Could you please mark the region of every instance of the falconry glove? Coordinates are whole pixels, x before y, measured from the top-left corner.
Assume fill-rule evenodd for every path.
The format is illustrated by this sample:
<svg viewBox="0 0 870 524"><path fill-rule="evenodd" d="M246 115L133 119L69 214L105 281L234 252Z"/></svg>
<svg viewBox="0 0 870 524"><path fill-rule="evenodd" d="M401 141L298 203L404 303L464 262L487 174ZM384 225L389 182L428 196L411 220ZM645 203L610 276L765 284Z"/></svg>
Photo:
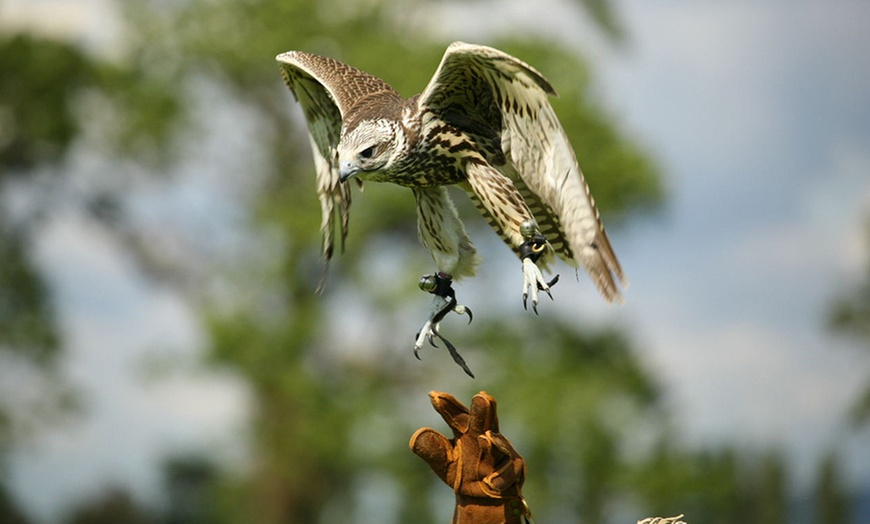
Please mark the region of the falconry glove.
<svg viewBox="0 0 870 524"><path fill-rule="evenodd" d="M482 391L473 397L470 410L450 394L432 391L429 395L433 406L452 430L454 438L450 439L432 428L420 428L410 439L410 449L425 461L441 480L453 489L456 495L456 504L452 524L526 524L531 522L531 514L520 491L525 479L525 461L500 432L496 410L496 399Z"/></svg>

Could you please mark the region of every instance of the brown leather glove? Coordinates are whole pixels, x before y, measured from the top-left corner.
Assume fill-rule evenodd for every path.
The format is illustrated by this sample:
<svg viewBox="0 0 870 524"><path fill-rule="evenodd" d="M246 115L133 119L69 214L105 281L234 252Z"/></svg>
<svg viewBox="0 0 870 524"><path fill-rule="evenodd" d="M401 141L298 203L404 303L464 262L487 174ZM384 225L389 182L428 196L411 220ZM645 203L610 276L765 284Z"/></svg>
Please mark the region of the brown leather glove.
<svg viewBox="0 0 870 524"><path fill-rule="evenodd" d="M525 462L499 430L495 399L485 392L481 392L473 397L470 410L451 395L434 391L429 394L432 404L452 430L454 438L450 439L431 428L422 428L415 432L409 443L411 450L429 464L430 468L456 493L456 505L452 524L523 524L531 522L531 515L520 491L525 479Z"/></svg>

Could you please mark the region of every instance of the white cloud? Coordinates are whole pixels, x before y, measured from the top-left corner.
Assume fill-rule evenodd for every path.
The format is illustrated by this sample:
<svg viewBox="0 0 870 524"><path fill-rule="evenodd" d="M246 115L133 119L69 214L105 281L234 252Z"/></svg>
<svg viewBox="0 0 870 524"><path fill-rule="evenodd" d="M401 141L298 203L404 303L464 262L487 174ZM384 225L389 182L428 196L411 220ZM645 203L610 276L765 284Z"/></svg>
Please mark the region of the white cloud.
<svg viewBox="0 0 870 524"><path fill-rule="evenodd" d="M118 58L122 51L116 46L120 39L122 27L116 3L109 0L6 0L0 4L0 27L6 30L34 32L46 37L83 44L91 51L96 52L108 58Z"/></svg>
<svg viewBox="0 0 870 524"><path fill-rule="evenodd" d="M784 445L792 454L801 484L805 483L812 473L816 458L830 448L839 445L846 410L868 379L861 355L838 347L815 336L771 330L762 323L745 322L721 326L715 329L694 330L689 326L663 326L650 334L652 350L646 355L667 386L668 398L676 410L685 440L701 447L722 443L734 443L762 449L775 445Z"/></svg>

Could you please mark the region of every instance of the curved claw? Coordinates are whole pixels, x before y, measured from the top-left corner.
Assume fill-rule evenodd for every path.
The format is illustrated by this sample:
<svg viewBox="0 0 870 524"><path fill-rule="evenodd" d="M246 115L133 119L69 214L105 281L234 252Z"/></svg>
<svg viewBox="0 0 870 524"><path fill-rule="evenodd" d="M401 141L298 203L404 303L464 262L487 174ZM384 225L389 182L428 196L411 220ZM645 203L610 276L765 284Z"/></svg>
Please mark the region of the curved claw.
<svg viewBox="0 0 870 524"><path fill-rule="evenodd" d="M424 324L419 331L415 337L414 352L415 357L419 360L421 360L419 353L423 346L424 341L428 338L431 339L432 335L432 322L429 318Z"/></svg>
<svg viewBox="0 0 870 524"><path fill-rule="evenodd" d="M422 360L419 354L419 349L421 349L420 347L415 344L413 351L414 355L415 356L417 360L422 361ZM419 337L419 332L415 338L415 339Z"/></svg>
<svg viewBox="0 0 870 524"><path fill-rule="evenodd" d="M550 290L559 280L559 276L557 273L550 281L546 283L546 287L542 286L540 282L538 284L538 289L546 292L551 300L554 300L552 294Z"/></svg>
<svg viewBox="0 0 870 524"><path fill-rule="evenodd" d="M453 310L458 314L461 315L467 314L469 318L468 323L469 324L473 321L473 314L470 308L466 306L462 305L456 305Z"/></svg>
<svg viewBox="0 0 870 524"><path fill-rule="evenodd" d="M524 309L528 311L528 301L529 295L531 295L532 307L533 311L538 314L537 306L539 301L538 296L538 291L545 291L552 300L553 298L549 288L558 281L558 274L549 282L545 281L539 267L528 257L523 259L523 301Z"/></svg>
<svg viewBox="0 0 870 524"><path fill-rule="evenodd" d="M536 293L533 293L532 300L532 309L536 315L538 314L537 307L538 301ZM528 305L528 293L523 293L523 304L524 310L528 310L527 303Z"/></svg>

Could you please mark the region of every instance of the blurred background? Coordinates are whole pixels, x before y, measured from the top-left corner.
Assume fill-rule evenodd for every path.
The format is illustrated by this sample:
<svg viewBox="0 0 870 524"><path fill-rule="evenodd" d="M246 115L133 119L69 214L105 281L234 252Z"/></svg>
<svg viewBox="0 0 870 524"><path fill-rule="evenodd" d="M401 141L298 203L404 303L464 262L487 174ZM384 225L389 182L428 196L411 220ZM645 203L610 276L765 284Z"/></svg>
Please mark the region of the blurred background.
<svg viewBox="0 0 870 524"><path fill-rule="evenodd" d="M502 429L528 462L526 497L539 523L614 523L685 512L688 523L870 523L870 4L858 1L825 2L524 0L433 1L327 0L0 0L0 523L444 523L451 519L453 495L405 446L417 427L447 428L428 404L428 390L447 391L466 401L483 389L498 398ZM562 280L536 317L520 307L518 263L460 192L454 197L484 260L477 278L457 284L458 297L475 311L474 324L450 317L442 327L479 377L469 380L441 348L412 358L412 340L431 302L415 283L433 264L417 241L413 200L406 189L373 183L355 194L347 250L332 265L325 294L313 293L321 274L319 212L306 128L300 109L280 79L274 56L293 48L332 56L385 79L406 97L422 90L453 39L497 46L538 68L561 94L553 102L578 154L630 282L624 306L607 307L585 276L560 265Z"/></svg>

